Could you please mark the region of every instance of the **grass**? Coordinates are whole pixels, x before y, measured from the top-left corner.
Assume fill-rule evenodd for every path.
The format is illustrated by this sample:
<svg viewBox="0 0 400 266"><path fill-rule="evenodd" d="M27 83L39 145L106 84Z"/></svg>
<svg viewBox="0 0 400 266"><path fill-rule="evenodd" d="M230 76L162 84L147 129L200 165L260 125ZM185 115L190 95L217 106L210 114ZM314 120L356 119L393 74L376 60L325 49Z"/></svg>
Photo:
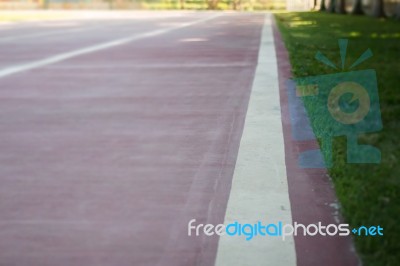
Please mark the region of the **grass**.
<svg viewBox="0 0 400 266"><path fill-rule="evenodd" d="M399 162L400 152L400 22L384 19L377 19L365 16L356 16L332 14L314 12L294 13L276 14L276 18L285 43L289 53L293 77L302 77L340 72L324 65L315 59L316 52L320 51L340 67L340 55L338 45L338 39L344 38L349 40L346 62L347 67L353 63L366 49L370 48L374 56L358 66L355 70L370 69L375 69L377 73L383 130L379 132L360 135L359 142L373 145L381 150L382 159L380 164L346 164L346 139L342 137L335 138L333 146L334 165L329 171L334 183L337 195L342 207L342 213L348 223L353 227L364 225L379 225L384 228L384 236L379 237L365 236L354 237L355 244L364 265L400 265L400 166ZM305 105L309 112L310 106Z"/></svg>

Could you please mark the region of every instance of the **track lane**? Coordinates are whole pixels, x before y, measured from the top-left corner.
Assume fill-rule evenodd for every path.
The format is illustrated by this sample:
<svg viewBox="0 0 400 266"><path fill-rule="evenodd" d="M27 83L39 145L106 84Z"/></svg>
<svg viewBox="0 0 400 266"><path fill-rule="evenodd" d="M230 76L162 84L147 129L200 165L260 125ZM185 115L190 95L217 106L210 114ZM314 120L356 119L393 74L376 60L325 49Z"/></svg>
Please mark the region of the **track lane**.
<svg viewBox="0 0 400 266"><path fill-rule="evenodd" d="M154 28L161 29L166 29L194 21L199 16L191 16L189 13L182 16L168 16L170 15L161 16L157 19L127 19L119 20L76 21L76 26L66 31L62 25L60 30L56 31L52 27L52 30L45 30L39 27L28 28L26 34L11 34L11 36L3 35L0 38L0 48L2 51L0 54L0 67L4 68L18 64L22 64L59 54L65 53L85 47L94 46L98 44L120 39L130 36L144 34L151 32ZM51 25L55 21L50 21L46 24Z"/></svg>
<svg viewBox="0 0 400 266"><path fill-rule="evenodd" d="M223 221L231 179L256 63L263 15L236 14L224 16L214 20L110 49L96 52L0 79L0 98L2 109L0 116L0 165L1 190L0 197L0 259L5 263L34 266L59 265L209 265L214 262L218 238L188 238L187 233L187 222L194 217L200 222L219 223Z"/></svg>

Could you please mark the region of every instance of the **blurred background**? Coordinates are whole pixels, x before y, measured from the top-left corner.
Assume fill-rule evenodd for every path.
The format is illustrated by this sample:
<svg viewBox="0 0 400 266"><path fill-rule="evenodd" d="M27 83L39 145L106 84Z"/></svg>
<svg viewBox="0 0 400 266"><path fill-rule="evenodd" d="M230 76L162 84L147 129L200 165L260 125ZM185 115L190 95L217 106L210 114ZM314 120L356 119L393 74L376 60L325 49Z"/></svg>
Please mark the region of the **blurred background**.
<svg viewBox="0 0 400 266"><path fill-rule="evenodd" d="M158 10L169 10L173 9L196 10L227 10L250 11L263 11L267 10L276 11L304 11L315 10L343 14L347 13L360 15L364 14L379 17L383 16L390 17L400 17L400 0L0 0L0 9L11 10L65 9L63 10L75 9L114 10L112 9L125 10L133 9Z"/></svg>

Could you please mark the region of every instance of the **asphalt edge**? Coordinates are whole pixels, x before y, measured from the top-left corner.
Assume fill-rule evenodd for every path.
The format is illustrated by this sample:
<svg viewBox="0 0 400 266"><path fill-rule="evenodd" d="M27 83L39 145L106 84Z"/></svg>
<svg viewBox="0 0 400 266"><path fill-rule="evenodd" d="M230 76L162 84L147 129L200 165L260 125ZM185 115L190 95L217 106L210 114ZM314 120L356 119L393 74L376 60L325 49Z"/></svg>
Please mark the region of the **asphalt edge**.
<svg viewBox="0 0 400 266"><path fill-rule="evenodd" d="M258 221L279 222L286 224L292 223L285 162L285 155L279 91L277 66L272 25L272 14L266 13L264 20L256 70L254 78L236 163L232 180L232 184L224 221L224 225L234 222L254 224ZM225 235L220 237L215 264L219 266L232 265L283 265L287 266L296 265L296 257L293 237L288 235L284 241L279 237L255 237L250 241L246 241L244 236L229 237Z"/></svg>
<svg viewBox="0 0 400 266"><path fill-rule="evenodd" d="M288 102L287 87L287 81L292 77L291 72L291 67L288 52L278 29L275 16L273 16L272 21L273 32L277 61L282 123L284 137L285 151L285 157L290 201L293 221L304 224L310 224L320 222L324 224L335 224L344 222L341 215L333 184L328 174L327 169L322 168L316 169L310 169L300 168L298 164L298 157L301 152L319 147L316 139L309 141L295 141L292 137L292 130ZM301 235L294 237L297 261L297 265L305 266L314 265L335 266L340 265L361 265L361 262L355 250L354 244L351 236L345 237L333 236L328 239L321 236L305 237ZM302 122L309 120L305 117L302 117Z"/></svg>

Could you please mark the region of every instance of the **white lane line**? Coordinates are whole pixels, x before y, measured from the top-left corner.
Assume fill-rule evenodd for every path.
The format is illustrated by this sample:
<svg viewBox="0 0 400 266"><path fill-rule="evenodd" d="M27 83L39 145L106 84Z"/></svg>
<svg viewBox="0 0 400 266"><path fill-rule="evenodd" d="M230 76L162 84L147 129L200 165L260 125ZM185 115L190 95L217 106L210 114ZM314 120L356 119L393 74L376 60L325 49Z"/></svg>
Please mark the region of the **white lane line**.
<svg viewBox="0 0 400 266"><path fill-rule="evenodd" d="M285 223L292 223L291 211L288 190L285 160L283 133L281 121L277 66L271 23L271 14L267 14L265 19L260 46L258 61L243 132L232 182L232 186L224 221L225 225L234 222L254 224L260 221L264 224L281 222ZM223 235L219 241L216 262L216 266L235 265L283 265L287 266L296 265L296 256L293 237L287 237L284 242L281 237L265 236L255 236L250 241L246 241L244 236L229 236Z"/></svg>
<svg viewBox="0 0 400 266"><path fill-rule="evenodd" d="M2 69L0 69L0 78L6 77L14 74L45 66L63 61L69 59L82 55L91 53L118 46L122 45L142 39L152 37L170 32L179 29L190 26L210 20L220 16L219 14L215 14L192 22L185 23L181 23L173 27L166 28L144 33L134 35L99 44L90 46L83 48L60 54L48 57L44 59L39 60Z"/></svg>

